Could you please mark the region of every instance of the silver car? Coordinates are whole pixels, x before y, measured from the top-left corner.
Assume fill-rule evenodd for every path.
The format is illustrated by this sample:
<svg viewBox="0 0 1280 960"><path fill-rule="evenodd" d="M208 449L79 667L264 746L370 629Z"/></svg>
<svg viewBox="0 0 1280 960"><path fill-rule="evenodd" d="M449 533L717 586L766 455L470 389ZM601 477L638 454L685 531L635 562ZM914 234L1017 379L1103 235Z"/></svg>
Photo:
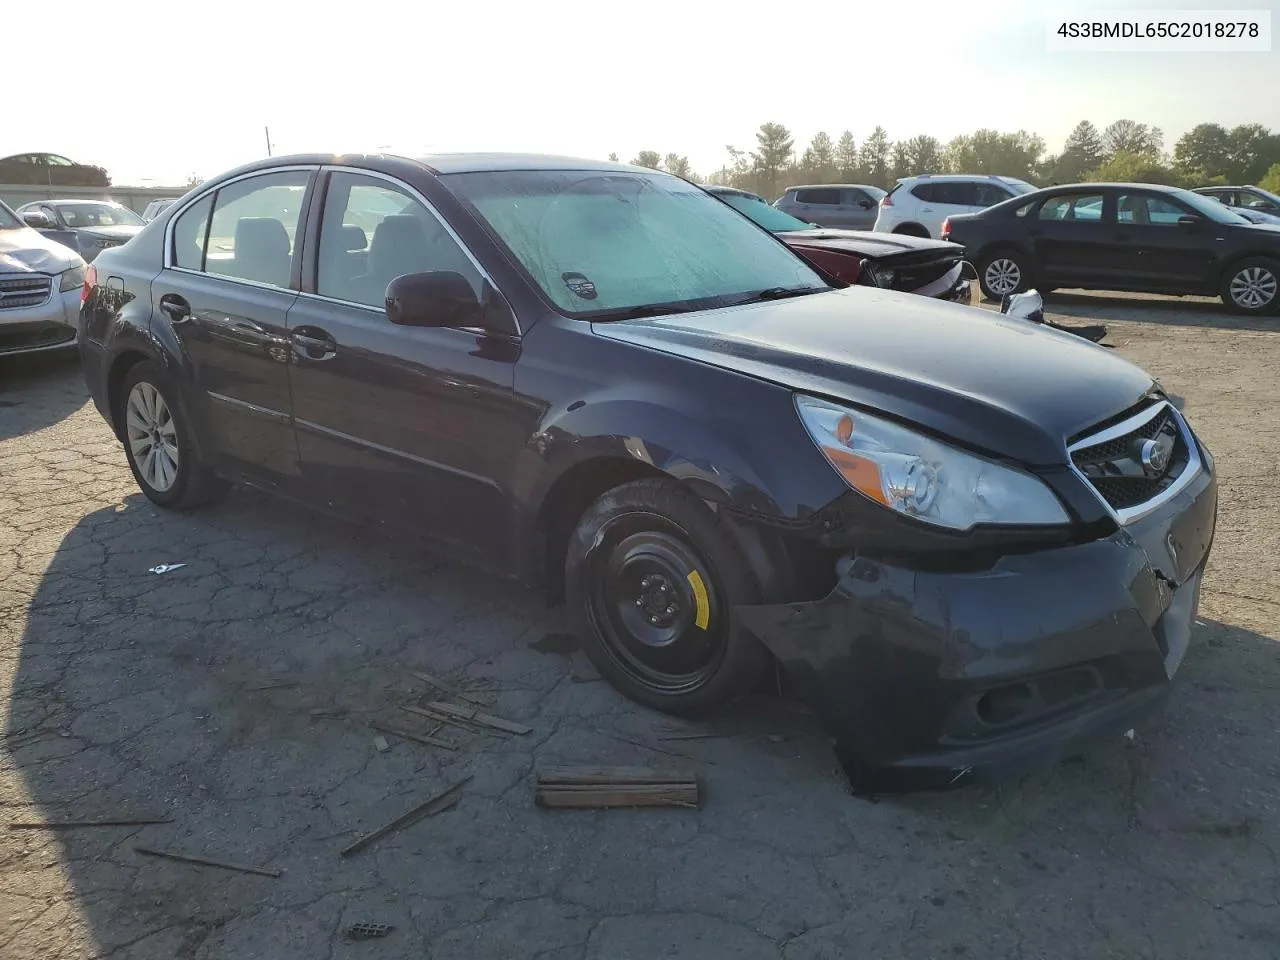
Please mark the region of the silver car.
<svg viewBox="0 0 1280 960"><path fill-rule="evenodd" d="M871 230L878 214L878 203L885 195L885 191L875 186L862 184L828 184L830 185L790 186L774 204L776 208L799 219L825 227L864 230Z"/></svg>
<svg viewBox="0 0 1280 960"><path fill-rule="evenodd" d="M19 207L16 211L25 224L79 253L86 262L91 262L101 250L124 244L145 227L145 222L134 212L121 204L110 201L60 199L35 201Z"/></svg>
<svg viewBox="0 0 1280 960"><path fill-rule="evenodd" d="M10 208L0 201L0 356L48 351L70 347L76 343L78 314L86 269L86 262L74 251L26 226Z"/></svg>

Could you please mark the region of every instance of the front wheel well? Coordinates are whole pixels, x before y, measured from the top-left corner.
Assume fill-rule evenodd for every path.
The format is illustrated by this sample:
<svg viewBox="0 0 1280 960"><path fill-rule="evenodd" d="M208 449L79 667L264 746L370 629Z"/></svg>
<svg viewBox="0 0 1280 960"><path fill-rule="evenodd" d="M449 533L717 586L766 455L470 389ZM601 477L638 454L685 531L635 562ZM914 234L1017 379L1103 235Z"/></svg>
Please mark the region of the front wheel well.
<svg viewBox="0 0 1280 960"><path fill-rule="evenodd" d="M1232 255L1223 265L1218 275L1217 282L1218 287L1231 275L1231 271L1238 267L1241 263L1247 260L1260 259L1269 261L1280 267L1280 256L1270 251L1262 252L1246 252Z"/></svg>
<svg viewBox="0 0 1280 960"><path fill-rule="evenodd" d="M113 431L120 440L124 442L123 424L119 422L118 412L120 407L120 389L128 373L136 364L149 359L147 355L139 351L130 350L122 353L114 359L108 372L107 387L107 397Z"/></svg>
<svg viewBox="0 0 1280 960"><path fill-rule="evenodd" d="M564 601L564 561L569 540L581 517L595 500L609 490L633 481L668 475L656 467L641 461L619 457L604 457L583 461L566 470L554 483L543 500L537 526L542 556L536 559L549 603L558 604Z"/></svg>

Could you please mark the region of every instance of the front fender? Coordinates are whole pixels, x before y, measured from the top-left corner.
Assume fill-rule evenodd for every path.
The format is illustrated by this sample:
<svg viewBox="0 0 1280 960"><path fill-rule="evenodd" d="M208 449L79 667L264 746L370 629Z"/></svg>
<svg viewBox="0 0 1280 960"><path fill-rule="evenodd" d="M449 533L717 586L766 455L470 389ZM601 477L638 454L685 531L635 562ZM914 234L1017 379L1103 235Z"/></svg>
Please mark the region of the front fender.
<svg viewBox="0 0 1280 960"><path fill-rule="evenodd" d="M543 502L557 481L575 466L594 459L628 459L650 466L689 485L704 499L750 516L786 521L806 518L845 492L845 485L817 451L795 415L789 391L771 387L771 403L756 406L753 411L707 403L694 407L674 405L667 399L609 398L548 415L517 461L514 489L517 499L534 509Z"/></svg>

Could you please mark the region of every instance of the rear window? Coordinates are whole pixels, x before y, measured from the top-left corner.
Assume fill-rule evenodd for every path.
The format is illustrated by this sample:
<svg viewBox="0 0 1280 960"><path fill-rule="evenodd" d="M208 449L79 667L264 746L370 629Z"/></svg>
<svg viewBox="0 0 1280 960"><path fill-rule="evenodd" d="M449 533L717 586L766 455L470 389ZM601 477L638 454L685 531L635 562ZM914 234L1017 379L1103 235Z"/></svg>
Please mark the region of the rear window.
<svg viewBox="0 0 1280 960"><path fill-rule="evenodd" d="M796 191L795 198L798 203L826 205L840 205L840 191L836 189L804 189Z"/></svg>

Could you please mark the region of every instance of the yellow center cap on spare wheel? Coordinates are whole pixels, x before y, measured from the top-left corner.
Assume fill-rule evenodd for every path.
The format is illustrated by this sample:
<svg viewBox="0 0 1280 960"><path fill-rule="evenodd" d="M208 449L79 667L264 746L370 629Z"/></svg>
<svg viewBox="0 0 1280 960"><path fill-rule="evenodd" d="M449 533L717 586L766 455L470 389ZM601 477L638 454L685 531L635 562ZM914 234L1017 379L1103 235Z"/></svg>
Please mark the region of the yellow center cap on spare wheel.
<svg viewBox="0 0 1280 960"><path fill-rule="evenodd" d="M709 623L709 602L706 587L698 571L694 570L687 575L687 579L693 590L695 601L695 613L694 624L701 629L706 630Z"/></svg>

